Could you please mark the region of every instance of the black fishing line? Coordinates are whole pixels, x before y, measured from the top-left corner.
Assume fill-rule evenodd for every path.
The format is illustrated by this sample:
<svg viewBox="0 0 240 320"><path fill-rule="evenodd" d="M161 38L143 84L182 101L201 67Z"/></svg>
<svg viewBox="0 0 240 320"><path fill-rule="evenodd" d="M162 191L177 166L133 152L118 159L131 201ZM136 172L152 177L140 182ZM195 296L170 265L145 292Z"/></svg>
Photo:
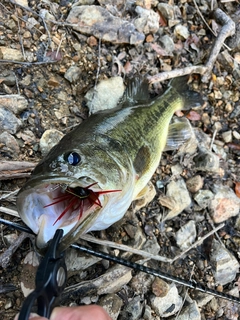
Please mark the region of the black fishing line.
<svg viewBox="0 0 240 320"><path fill-rule="evenodd" d="M101 252L97 252L93 250L80 245L72 244L71 247L77 249L81 251L113 262L129 267L160 278L165 280L172 281L192 289L194 289L217 297L226 299L230 301L240 303L240 299L237 297L212 289L208 288L202 284L194 281L189 281L176 277L164 272L135 263L121 258L117 257Z"/></svg>
<svg viewBox="0 0 240 320"><path fill-rule="evenodd" d="M104 259L126 266L133 269L141 271L148 274L153 275L162 279L175 282L176 283L195 290L208 294L221 298L240 304L240 300L239 298L226 293L220 292L216 290L208 288L202 284L194 281L188 281L175 276L169 274L162 271L147 267L118 257L98 251L76 244L72 244L70 247L92 255ZM29 233L34 234L32 230L26 226L23 226L17 223L11 222L0 218L0 223L10 226L18 230Z"/></svg>

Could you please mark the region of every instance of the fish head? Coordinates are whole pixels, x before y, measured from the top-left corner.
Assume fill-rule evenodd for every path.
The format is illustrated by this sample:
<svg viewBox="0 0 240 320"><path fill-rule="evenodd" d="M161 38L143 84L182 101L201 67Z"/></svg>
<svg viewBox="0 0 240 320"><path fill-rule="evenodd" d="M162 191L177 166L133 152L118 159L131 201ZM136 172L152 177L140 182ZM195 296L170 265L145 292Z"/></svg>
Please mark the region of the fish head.
<svg viewBox="0 0 240 320"><path fill-rule="evenodd" d="M116 207L116 210L124 211L123 215L131 202L130 195L126 203L122 200L124 194L129 194L128 190L133 179L129 176L129 168L121 164L117 153L113 150L105 149L97 144L89 143L83 144L77 148L63 148L61 143L53 148L47 156L37 165L28 181L19 192L17 199L17 206L19 214L22 219L33 231L37 235L36 244L40 250L45 248L49 240L53 238L56 230L61 228L64 232L61 249L64 250L72 243L78 239L81 235L91 230L96 230L105 229L99 225L99 220L105 213L103 224L107 227L121 218L116 213L116 218L106 216L106 210L111 213L111 208ZM118 207L118 203L122 204ZM111 220L109 223L107 219Z"/></svg>

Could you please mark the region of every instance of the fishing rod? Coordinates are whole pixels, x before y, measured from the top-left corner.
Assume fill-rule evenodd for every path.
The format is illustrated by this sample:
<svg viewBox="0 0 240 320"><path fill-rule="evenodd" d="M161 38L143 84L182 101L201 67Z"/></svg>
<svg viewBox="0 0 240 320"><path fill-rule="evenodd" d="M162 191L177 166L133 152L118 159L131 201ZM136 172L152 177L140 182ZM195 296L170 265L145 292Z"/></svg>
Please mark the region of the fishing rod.
<svg viewBox="0 0 240 320"><path fill-rule="evenodd" d="M103 259L116 263L123 265L128 267L160 278L165 280L172 281L176 283L195 290L221 298L240 304L240 300L239 298L226 293L220 292L214 289L207 288L206 286L198 282L191 280L185 280L179 277L174 276L164 272L160 270L153 269L140 264L123 259L100 251L96 251L93 249L88 248L82 245L72 244L70 247ZM34 234L34 233L29 227L21 225L17 223L12 222L0 218L0 223L10 226L16 229L27 233Z"/></svg>

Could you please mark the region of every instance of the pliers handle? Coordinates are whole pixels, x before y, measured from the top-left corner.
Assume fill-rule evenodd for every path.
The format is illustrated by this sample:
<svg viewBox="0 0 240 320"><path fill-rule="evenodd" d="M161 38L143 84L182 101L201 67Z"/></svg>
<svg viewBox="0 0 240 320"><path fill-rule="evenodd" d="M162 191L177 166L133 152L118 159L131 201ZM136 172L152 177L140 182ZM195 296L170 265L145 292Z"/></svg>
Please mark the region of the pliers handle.
<svg viewBox="0 0 240 320"><path fill-rule="evenodd" d="M35 282L36 286L35 290L31 293L29 295L24 302L19 315L19 320L28 320L33 306L36 301L37 303L37 313L41 316L49 318L55 301L61 294L65 286L67 278L67 271L65 262L64 257L64 253L59 253L58 249L58 245L63 235L63 229L58 229L55 234L53 239L52 239L47 251L37 270Z"/></svg>

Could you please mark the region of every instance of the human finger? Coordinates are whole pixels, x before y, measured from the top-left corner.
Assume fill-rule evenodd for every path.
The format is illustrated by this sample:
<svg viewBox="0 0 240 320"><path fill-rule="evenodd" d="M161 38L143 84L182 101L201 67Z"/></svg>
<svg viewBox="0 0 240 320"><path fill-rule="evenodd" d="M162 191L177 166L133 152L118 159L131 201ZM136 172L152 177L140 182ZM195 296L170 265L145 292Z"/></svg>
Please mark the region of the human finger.
<svg viewBox="0 0 240 320"><path fill-rule="evenodd" d="M51 315L50 320L102 320L111 320L110 316L107 313L102 307L95 305L91 305L87 306L67 307L56 307L53 311Z"/></svg>

